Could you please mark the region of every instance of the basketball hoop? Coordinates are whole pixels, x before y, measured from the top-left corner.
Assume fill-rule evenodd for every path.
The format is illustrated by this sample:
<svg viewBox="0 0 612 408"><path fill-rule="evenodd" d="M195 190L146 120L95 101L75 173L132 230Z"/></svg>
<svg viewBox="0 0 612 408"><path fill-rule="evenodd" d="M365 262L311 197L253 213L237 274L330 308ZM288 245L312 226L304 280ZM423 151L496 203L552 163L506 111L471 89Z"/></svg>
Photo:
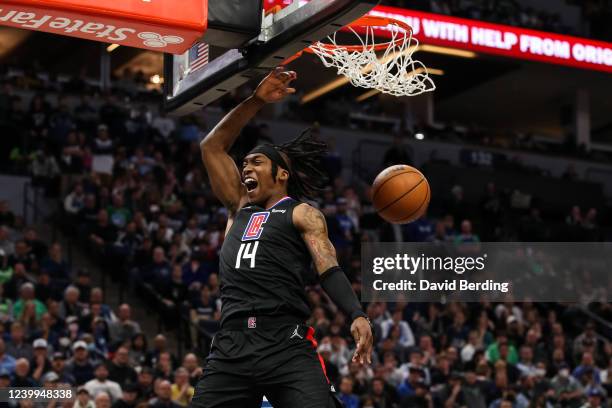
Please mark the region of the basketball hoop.
<svg viewBox="0 0 612 408"><path fill-rule="evenodd" d="M418 40L413 37L412 28L407 24L397 19L373 16L364 16L346 26L358 39L359 45L339 45L336 40L336 33L327 37L327 42L318 41L284 62L287 63L299 57L305 52L317 55L327 68L336 68L338 74L346 76L353 86L374 89L386 94L397 96L413 96L435 90L435 85L429 76L426 66L419 61L413 59L413 55L418 47ZM376 42L374 27L380 27L389 31L391 38L388 42ZM376 51L384 51L381 56L377 55Z"/></svg>

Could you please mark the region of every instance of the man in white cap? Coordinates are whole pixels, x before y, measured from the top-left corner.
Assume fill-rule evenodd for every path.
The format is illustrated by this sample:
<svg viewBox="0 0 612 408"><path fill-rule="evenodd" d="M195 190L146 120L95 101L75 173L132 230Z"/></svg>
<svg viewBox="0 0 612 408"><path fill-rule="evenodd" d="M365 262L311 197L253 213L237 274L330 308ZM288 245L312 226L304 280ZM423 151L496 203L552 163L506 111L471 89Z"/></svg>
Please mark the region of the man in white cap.
<svg viewBox="0 0 612 408"><path fill-rule="evenodd" d="M75 378L76 385L83 385L94 377L94 369L88 355L87 345L84 341L80 340L75 342L72 348L74 354L73 357L66 366L66 371Z"/></svg>
<svg viewBox="0 0 612 408"><path fill-rule="evenodd" d="M48 358L48 345L47 341L43 338L38 338L33 342L34 354L33 358L30 360L31 374L32 377L35 381L39 381L43 375L45 373L51 370L51 364Z"/></svg>

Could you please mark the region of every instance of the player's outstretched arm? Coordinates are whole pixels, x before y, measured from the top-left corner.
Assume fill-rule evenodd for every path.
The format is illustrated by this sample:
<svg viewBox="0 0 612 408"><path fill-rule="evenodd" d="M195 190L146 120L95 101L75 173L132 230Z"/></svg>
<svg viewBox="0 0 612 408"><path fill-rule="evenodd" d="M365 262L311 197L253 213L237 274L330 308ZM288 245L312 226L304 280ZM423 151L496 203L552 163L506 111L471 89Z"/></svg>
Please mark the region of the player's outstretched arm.
<svg viewBox="0 0 612 408"><path fill-rule="evenodd" d="M202 159L208 173L212 189L215 195L229 211L232 216L246 200L246 187L242 184L240 173L234 161L228 153L241 131L265 104L279 101L296 91L288 85L296 78L296 73L292 71L286 71L281 67L276 69L264 78L252 95L227 114L203 140L200 144Z"/></svg>
<svg viewBox="0 0 612 408"><path fill-rule="evenodd" d="M342 311L348 315L352 323L351 332L358 346L352 360L362 363L371 363L371 356L373 344L373 338L370 324L345 274L338 265L335 248L329 239L326 222L322 212L307 204L301 204L294 209L293 216L294 225L298 228L311 255L316 269L320 276L321 285L331 299Z"/></svg>

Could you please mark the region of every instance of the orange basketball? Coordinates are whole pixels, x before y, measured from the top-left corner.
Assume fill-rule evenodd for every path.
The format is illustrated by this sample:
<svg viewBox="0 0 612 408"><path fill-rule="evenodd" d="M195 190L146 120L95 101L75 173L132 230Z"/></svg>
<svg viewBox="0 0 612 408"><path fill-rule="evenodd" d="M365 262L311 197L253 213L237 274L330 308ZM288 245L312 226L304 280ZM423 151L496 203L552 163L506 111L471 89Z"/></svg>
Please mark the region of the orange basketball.
<svg viewBox="0 0 612 408"><path fill-rule="evenodd" d="M372 198L374 206L380 216L387 221L392 223L401 224L412 222L422 216L425 212L428 206L430 199L430 188L427 180L423 174L417 169L407 165L394 165L383 170L375 179L372 186Z"/></svg>

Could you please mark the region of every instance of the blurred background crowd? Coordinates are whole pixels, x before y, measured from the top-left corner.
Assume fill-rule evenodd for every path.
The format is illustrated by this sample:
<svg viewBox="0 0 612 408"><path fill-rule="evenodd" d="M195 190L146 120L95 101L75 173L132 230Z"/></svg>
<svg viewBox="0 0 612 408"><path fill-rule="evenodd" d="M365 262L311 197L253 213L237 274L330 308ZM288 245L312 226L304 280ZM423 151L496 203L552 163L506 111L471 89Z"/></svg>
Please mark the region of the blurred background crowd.
<svg viewBox="0 0 612 408"><path fill-rule="evenodd" d="M55 386L66 383L78 389L77 407L176 407L188 405L220 317L218 258L228 214L213 197L200 157L199 142L219 117L249 93L248 89L226 98L202 114L175 119L160 113L158 92L145 89L148 80L138 73L115 79L112 92L102 93L80 76L65 81L33 70L0 67L0 133L4 136L0 150L0 172L28 177L50 212L36 223L14 214L6 201L0 202L0 386ZM364 303L375 330L375 352L372 367L362 367L350 362L353 346L346 317L325 297L314 276L307 289L313 312L310 320L330 377L347 408L438 407L500 408L555 407L604 407L612 400L612 309L609 303L573 304L547 303ZM439 142L491 146L490 138L476 127L460 133L450 124L442 128L393 129L380 154L357 172L345 171L352 159L336 146L342 143L323 125L346 126L350 119L329 107L301 109L290 100L278 113L266 113L247 127L232 152L237 160L257 142L278 140L270 128L276 119L293 120L309 127L331 146L324 164L330 184L313 203L324 212L339 260L359 295L361 287L360 244L365 241L465 242L494 241L609 241L612 237L610 212L600 190L573 194L584 186L572 162L576 156L606 162L608 156L589 157L576 146L558 152L524 138L513 138L511 149L561 157L568 163L561 177L517 161L499 161L491 155L495 172L483 170L470 159L458 167L432 154L424 160L414 156L414 135L421 130ZM388 165L418 161L432 184L433 196L428 214L413 224L397 226L384 223L374 212L370 198L370 177ZM424 10L556 31L566 30L555 16L507 1L430 1L421 2ZM133 304L146 309L147 316L160 322L158 333L143 330L133 316ZM513 179L526 178L533 180L533 192L512 189L496 175L502 173ZM123 301L107 302L106 289L96 284L103 275ZM73 260L72 252L82 253L96 266L93 270ZM585 14L604 9L604 2L584 2ZM546 188L560 184L567 193L563 197L548 195ZM354 105L354 109L377 115L376 105ZM49 225L60 232L49 237ZM402 7L404 1L387 1Z"/></svg>

